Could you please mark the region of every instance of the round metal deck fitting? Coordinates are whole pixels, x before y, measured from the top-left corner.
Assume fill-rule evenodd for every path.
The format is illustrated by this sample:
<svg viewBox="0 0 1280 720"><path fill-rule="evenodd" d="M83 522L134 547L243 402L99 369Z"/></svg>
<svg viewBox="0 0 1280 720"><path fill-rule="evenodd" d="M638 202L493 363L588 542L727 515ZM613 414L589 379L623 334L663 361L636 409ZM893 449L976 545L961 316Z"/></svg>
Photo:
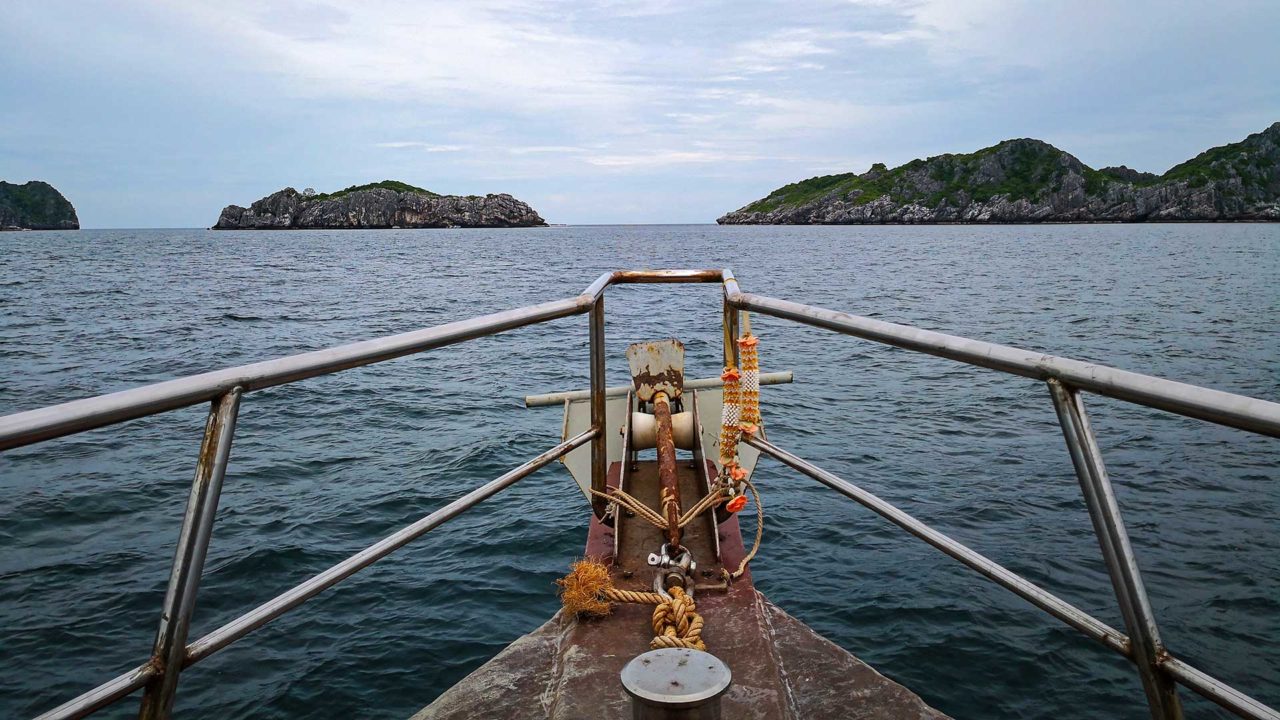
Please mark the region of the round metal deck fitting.
<svg viewBox="0 0 1280 720"><path fill-rule="evenodd" d="M720 720L720 699L732 683L732 673L726 664L710 653L686 648L662 648L649 651L632 659L621 672L621 681L626 691L632 698L633 720Z"/></svg>

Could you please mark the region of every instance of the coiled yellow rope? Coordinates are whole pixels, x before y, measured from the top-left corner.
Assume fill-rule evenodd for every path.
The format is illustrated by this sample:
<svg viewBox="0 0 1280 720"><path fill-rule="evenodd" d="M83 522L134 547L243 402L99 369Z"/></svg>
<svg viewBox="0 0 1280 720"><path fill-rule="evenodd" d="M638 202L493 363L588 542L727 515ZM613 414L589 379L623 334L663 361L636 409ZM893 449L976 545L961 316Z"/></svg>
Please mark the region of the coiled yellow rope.
<svg viewBox="0 0 1280 720"><path fill-rule="evenodd" d="M569 574L556 582L561 588L561 599L567 613L604 616L612 612L612 603L621 602L656 605L650 622L655 636L650 643L652 649L682 647L703 650L707 648L701 637L704 621L700 614L696 612L696 602L679 587L671 588L669 599L657 593L624 590L613 587L607 567L589 558L574 563Z"/></svg>
<svg viewBox="0 0 1280 720"><path fill-rule="evenodd" d="M701 637L704 622L700 614L696 613L696 605L692 597L685 594L682 588L674 587L669 590L671 598L662 602L655 607L651 623L655 636L650 643L651 649L666 648L689 648L706 651L706 646Z"/></svg>

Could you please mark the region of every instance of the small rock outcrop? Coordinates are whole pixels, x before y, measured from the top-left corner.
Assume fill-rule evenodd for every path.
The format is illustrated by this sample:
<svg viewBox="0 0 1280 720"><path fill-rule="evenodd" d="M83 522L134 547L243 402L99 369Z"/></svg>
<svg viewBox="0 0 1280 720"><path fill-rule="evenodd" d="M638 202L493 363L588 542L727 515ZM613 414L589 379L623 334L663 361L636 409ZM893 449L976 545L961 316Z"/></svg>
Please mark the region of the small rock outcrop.
<svg viewBox="0 0 1280 720"><path fill-rule="evenodd" d="M262 229L355 229L400 228L498 228L543 226L547 223L529 205L507 194L491 194L483 196L454 196L442 195L395 181L385 181L324 194L286 188L254 202L248 208L232 205L225 207L213 229L226 230Z"/></svg>
<svg viewBox="0 0 1280 720"><path fill-rule="evenodd" d="M788 185L755 202L718 219L720 224L877 224L1206 221L1280 221L1280 122L1237 143L1213 148L1159 176L1121 166L1093 170L1068 153L1036 139L1012 139L970 154L949 154L911 162L892 169L876 163L867 173L823 176Z"/></svg>
<svg viewBox="0 0 1280 720"><path fill-rule="evenodd" d="M32 181L21 184L16 184L0 181L0 230L74 230L80 227L76 211L70 202L54 187L42 181Z"/></svg>

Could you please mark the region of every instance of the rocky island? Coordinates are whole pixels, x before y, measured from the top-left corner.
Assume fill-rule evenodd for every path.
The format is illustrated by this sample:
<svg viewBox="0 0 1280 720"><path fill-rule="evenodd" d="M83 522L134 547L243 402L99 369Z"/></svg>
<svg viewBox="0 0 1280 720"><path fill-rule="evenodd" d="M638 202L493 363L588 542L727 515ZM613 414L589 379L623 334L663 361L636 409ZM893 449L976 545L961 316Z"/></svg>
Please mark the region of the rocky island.
<svg viewBox="0 0 1280 720"><path fill-rule="evenodd" d="M717 219L720 224L876 224L1206 221L1280 221L1280 126L1278 122L1240 142L1213 148L1159 175L1123 167L1089 168L1075 157L1047 143L1032 139L1010 139L970 154L945 154L890 169L879 163L863 174L851 173L817 177L784 186L764 198Z"/></svg>
<svg viewBox="0 0 1280 720"><path fill-rule="evenodd" d="M32 181L21 184L16 184L0 181L0 230L79 230L78 217L72 204L54 187L42 181Z"/></svg>
<svg viewBox="0 0 1280 720"><path fill-rule="evenodd" d="M491 194L483 196L458 196L442 195L401 182L388 180L380 182L351 187L331 193L318 194L309 189L299 192L293 188L285 188L253 203L248 208L232 205L225 207L213 229L222 230L270 229L339 229L414 228L496 228L546 226L546 222L528 205L507 194Z"/></svg>

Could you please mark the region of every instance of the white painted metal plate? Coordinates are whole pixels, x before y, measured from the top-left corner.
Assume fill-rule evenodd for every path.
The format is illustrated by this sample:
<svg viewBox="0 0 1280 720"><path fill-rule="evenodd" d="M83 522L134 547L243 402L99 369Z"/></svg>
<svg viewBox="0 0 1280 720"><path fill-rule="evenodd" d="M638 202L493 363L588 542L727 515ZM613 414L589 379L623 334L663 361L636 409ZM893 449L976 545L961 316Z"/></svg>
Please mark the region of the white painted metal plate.
<svg viewBox="0 0 1280 720"><path fill-rule="evenodd" d="M606 453L608 460L605 465L622 459L622 437L620 431L625 421L627 396L611 397L606 399ZM589 443L570 452L561 460L577 482L584 496L588 498L591 478L591 449ZM564 429L562 439L568 439L588 430L591 426L590 403L588 399L566 401L565 410Z"/></svg>
<svg viewBox="0 0 1280 720"><path fill-rule="evenodd" d="M637 396L642 402L651 402L656 393L663 392L671 398L679 398L683 391L684 345L677 340L671 339L632 344L626 352Z"/></svg>

